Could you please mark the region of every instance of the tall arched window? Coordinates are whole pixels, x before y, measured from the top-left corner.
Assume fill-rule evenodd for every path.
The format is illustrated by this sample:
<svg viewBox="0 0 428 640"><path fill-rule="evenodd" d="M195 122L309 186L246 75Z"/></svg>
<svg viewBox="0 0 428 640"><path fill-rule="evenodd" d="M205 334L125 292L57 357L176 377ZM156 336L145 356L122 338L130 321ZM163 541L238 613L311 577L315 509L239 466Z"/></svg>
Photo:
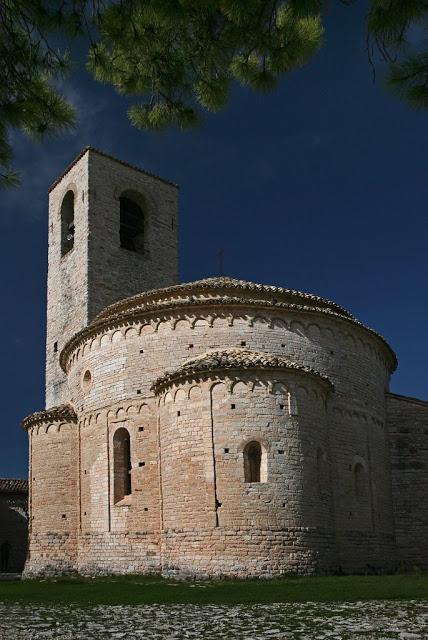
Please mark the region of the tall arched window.
<svg viewBox="0 0 428 640"><path fill-rule="evenodd" d="M114 502L117 503L132 494L131 467L130 434L126 428L120 428L114 434L113 441L114 475Z"/></svg>
<svg viewBox="0 0 428 640"><path fill-rule="evenodd" d="M73 191L69 190L64 197L61 207L61 255L64 256L74 247L74 237L75 233L74 218L74 195Z"/></svg>
<svg viewBox="0 0 428 640"><path fill-rule="evenodd" d="M366 496L367 491L366 480L366 474L365 469L362 463L357 463L354 468L354 485L355 493L357 497L362 497Z"/></svg>
<svg viewBox="0 0 428 640"><path fill-rule="evenodd" d="M120 247L142 254L144 251L144 214L142 208L136 202L125 196L120 197Z"/></svg>
<svg viewBox="0 0 428 640"><path fill-rule="evenodd" d="M266 464L266 453L259 441L251 441L245 446L243 454L244 454L244 475L246 483L261 482L266 482L267 471Z"/></svg>

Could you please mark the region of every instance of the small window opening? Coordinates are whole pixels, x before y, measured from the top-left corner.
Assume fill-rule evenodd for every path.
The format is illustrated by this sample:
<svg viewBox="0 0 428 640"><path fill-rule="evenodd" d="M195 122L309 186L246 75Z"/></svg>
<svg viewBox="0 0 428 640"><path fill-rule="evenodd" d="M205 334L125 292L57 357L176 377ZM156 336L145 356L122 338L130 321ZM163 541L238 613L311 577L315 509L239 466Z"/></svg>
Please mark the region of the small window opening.
<svg viewBox="0 0 428 640"><path fill-rule="evenodd" d="M242 347L246 346L246 341L241 341L241 345Z"/></svg>
<svg viewBox="0 0 428 640"><path fill-rule="evenodd" d="M143 354L144 353L144 349L140 349L140 354Z"/></svg>
<svg viewBox="0 0 428 640"><path fill-rule="evenodd" d="M141 389L137 389L137 394L141 394Z"/></svg>
<svg viewBox="0 0 428 640"><path fill-rule="evenodd" d="M224 453L227 454L229 453L229 448L224 448Z"/></svg>
<svg viewBox="0 0 428 640"><path fill-rule="evenodd" d="M66 514L62 514L62 519L66 519Z"/></svg>
<svg viewBox="0 0 428 640"><path fill-rule="evenodd" d="M144 511L147 512L148 510L148 508L146 507L144 507Z"/></svg>
<svg viewBox="0 0 428 640"><path fill-rule="evenodd" d="M57 353L58 349L58 342L54 342L54 353Z"/></svg>
<svg viewBox="0 0 428 640"><path fill-rule="evenodd" d="M139 432L143 432L144 430L144 426L140 426L138 429Z"/></svg>
<svg viewBox="0 0 428 640"><path fill-rule="evenodd" d="M123 427L117 430L113 437L114 477L114 502L117 503L121 501L125 498L131 496L132 492L131 467L130 435L127 429Z"/></svg>
<svg viewBox="0 0 428 640"><path fill-rule="evenodd" d="M144 213L140 206L132 200L124 196L120 197L120 247L131 251L142 254L144 253Z"/></svg>
<svg viewBox="0 0 428 640"><path fill-rule="evenodd" d="M180 417L181 413L179 409L177 412L177 416Z"/></svg>
<svg viewBox="0 0 428 640"><path fill-rule="evenodd" d="M194 345L193 344L189 344L188 347L190 349L194 347Z"/></svg>
<svg viewBox="0 0 428 640"><path fill-rule="evenodd" d="M278 454L284 455L282 454L284 454L284 450L280 449L278 450Z"/></svg>
<svg viewBox="0 0 428 640"><path fill-rule="evenodd" d="M280 404L280 410L283 410L284 409L284 405L282 404Z"/></svg>
<svg viewBox="0 0 428 640"><path fill-rule="evenodd" d="M139 462L139 467L144 467L145 466L145 462L143 461L144 462Z"/></svg>
<svg viewBox="0 0 428 640"><path fill-rule="evenodd" d="M283 342L281 345L282 348L285 348L285 344Z"/></svg>
<svg viewBox="0 0 428 640"><path fill-rule="evenodd" d="M267 482L266 452L258 441L252 441L247 444L244 450L244 475L246 483L252 483Z"/></svg>
<svg viewBox="0 0 428 640"><path fill-rule="evenodd" d="M235 409L235 405L236 406L233 402L231 405L231 408L232 410Z"/></svg>
<svg viewBox="0 0 428 640"><path fill-rule="evenodd" d="M82 388L85 393L86 393L90 390L92 383L92 375L90 371L86 370L84 373L82 380Z"/></svg>
<svg viewBox="0 0 428 640"><path fill-rule="evenodd" d="M73 249L74 245L75 228L74 223L74 193L70 189L65 195L61 207L61 256L64 256Z"/></svg>

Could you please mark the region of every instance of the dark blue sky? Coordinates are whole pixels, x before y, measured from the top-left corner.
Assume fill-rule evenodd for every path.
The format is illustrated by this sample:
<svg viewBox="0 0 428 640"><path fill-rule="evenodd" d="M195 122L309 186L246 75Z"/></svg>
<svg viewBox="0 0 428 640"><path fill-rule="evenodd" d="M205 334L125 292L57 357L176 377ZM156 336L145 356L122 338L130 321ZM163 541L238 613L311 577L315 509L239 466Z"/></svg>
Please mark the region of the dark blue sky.
<svg viewBox="0 0 428 640"><path fill-rule="evenodd" d="M1 266L2 270L1 357L2 420L0 424L0 476L27 475L27 437L18 424L24 416L43 407L47 248L47 188L87 143L181 184L181 279L185 281L218 274L216 251L224 246L226 275L312 292L335 300L385 337L398 354L399 368L392 380L392 391L428 399L425 362L428 358L426 275L426 204L428 200L428 113L413 111L384 90L380 81L373 85L365 50L364 3L349 8L338 6L328 21L325 47L308 66L284 78L277 91L267 96L237 89L224 113L207 117L202 127L193 133L144 134L129 126L126 115L127 100L91 80L84 70L79 68L66 84L66 93L79 111L79 125L74 133L37 146L19 136L13 137L18 167L24 176L21 188L0 194Z"/></svg>

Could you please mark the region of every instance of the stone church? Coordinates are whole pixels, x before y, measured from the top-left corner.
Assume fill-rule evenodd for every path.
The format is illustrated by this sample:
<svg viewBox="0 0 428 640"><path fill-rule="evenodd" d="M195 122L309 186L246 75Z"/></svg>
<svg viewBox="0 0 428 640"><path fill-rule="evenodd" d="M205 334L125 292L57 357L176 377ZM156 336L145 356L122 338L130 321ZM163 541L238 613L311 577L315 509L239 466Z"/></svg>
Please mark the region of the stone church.
<svg viewBox="0 0 428 640"><path fill-rule="evenodd" d="M29 551L25 572L28 576L72 572L87 574L160 572L166 575L264 577L290 573L371 572L428 567L428 402L389 393L389 381L398 361L388 342L335 303L312 294L218 276L184 284L178 284L178 185L90 148L85 148L50 188L46 372L46 408L23 420L30 442Z"/></svg>

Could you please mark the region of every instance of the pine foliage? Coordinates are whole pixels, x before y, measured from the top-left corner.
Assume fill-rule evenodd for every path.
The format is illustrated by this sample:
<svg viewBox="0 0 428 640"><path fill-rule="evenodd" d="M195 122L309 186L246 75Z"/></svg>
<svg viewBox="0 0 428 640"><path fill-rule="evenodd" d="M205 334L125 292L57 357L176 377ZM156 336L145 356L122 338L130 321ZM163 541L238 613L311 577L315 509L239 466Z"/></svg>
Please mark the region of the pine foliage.
<svg viewBox="0 0 428 640"><path fill-rule="evenodd" d="M428 3L424 0L372 0L371 7L368 18L368 31L373 43L387 64L386 83L395 93L416 108L428 108Z"/></svg>
<svg viewBox="0 0 428 640"><path fill-rule="evenodd" d="M129 115L134 126L145 129L162 129L173 124L184 129L199 122L201 109L217 112L226 104L233 81L264 92L275 88L280 75L306 63L321 45L322 29L319 13L319 2L307 0L284 2L257 0L149 0L142 2L123 0L120 4L114 3L106 8L100 21L100 41L90 49L88 66L98 81L113 84L120 94L144 96L144 101L131 107Z"/></svg>
<svg viewBox="0 0 428 640"><path fill-rule="evenodd" d="M185 130L198 124L204 111L217 112L226 106L233 84L237 84L264 92L273 90L283 75L307 63L321 46L323 35L322 20L329 5L328 0L60 0L0 0L0 176L0 186L17 183L18 177L13 168L13 156L10 140L12 130L20 130L37 140L73 127L75 119L73 109L58 89L58 81L70 70L68 52L54 48L52 41L60 36L60 41L78 36L88 43L88 68L98 81L113 86L118 93L135 98L128 115L132 124L139 129L160 130L172 126ZM414 106L428 108L428 49L427 45L428 5L426 0L371 0L368 18L369 56L376 50L388 64L387 82L390 87ZM349 5L353 0L340 0Z"/></svg>

